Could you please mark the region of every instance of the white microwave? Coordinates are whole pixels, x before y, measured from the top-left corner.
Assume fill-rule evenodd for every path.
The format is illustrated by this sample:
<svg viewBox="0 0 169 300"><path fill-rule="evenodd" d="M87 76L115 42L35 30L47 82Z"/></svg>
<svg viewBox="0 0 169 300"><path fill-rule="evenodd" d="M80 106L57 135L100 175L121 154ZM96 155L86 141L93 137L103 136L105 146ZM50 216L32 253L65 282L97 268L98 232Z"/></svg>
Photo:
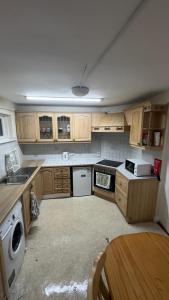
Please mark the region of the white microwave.
<svg viewBox="0 0 169 300"><path fill-rule="evenodd" d="M136 176L138 177L141 176L149 176L151 175L152 165L149 163L145 161L138 159L126 159L125 163L125 167L128 171L132 173Z"/></svg>

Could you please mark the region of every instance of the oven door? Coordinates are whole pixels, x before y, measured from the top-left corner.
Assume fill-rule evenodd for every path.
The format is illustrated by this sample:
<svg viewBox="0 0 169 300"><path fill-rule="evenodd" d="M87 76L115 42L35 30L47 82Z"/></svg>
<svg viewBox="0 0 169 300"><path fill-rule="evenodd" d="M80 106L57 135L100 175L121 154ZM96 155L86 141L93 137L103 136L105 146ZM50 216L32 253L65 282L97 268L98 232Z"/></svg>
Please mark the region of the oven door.
<svg viewBox="0 0 169 300"><path fill-rule="evenodd" d="M111 176L112 176L111 174L107 174L96 171L95 174L95 186L103 188L107 190L110 190L111 188Z"/></svg>

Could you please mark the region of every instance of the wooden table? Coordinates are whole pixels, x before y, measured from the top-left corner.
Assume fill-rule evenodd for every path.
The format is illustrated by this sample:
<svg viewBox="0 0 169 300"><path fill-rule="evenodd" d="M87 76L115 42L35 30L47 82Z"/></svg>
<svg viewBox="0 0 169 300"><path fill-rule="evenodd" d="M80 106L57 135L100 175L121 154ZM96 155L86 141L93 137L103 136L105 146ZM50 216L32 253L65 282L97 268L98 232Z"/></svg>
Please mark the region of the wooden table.
<svg viewBox="0 0 169 300"><path fill-rule="evenodd" d="M133 234L121 236L115 239L107 246L106 251L105 272L111 295L113 300L168 300L169 298L169 237L153 233L139 233L137 234Z"/></svg>

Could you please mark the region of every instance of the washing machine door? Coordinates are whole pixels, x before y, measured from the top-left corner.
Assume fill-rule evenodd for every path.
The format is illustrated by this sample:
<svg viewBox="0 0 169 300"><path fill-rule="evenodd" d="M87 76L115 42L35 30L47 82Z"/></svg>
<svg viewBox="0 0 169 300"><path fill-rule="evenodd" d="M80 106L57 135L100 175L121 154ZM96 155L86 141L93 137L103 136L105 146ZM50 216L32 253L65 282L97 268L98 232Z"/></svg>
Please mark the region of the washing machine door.
<svg viewBox="0 0 169 300"><path fill-rule="evenodd" d="M24 224L20 221L22 220L16 220L16 221L13 225L12 231L11 232L11 236L9 244L9 254L12 259L15 259L19 253L19 249L20 249L22 242L24 230L23 225Z"/></svg>

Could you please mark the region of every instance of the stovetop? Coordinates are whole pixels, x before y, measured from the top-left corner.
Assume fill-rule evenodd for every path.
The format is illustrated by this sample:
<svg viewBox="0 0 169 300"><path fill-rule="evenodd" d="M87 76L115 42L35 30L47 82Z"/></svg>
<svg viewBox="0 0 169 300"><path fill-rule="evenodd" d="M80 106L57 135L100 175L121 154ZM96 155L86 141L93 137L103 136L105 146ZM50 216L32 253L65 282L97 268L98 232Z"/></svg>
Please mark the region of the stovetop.
<svg viewBox="0 0 169 300"><path fill-rule="evenodd" d="M97 165L101 165L106 166L115 167L115 168L121 165L122 163L123 165L123 162L108 160L101 160L103 161L99 161L97 164Z"/></svg>

